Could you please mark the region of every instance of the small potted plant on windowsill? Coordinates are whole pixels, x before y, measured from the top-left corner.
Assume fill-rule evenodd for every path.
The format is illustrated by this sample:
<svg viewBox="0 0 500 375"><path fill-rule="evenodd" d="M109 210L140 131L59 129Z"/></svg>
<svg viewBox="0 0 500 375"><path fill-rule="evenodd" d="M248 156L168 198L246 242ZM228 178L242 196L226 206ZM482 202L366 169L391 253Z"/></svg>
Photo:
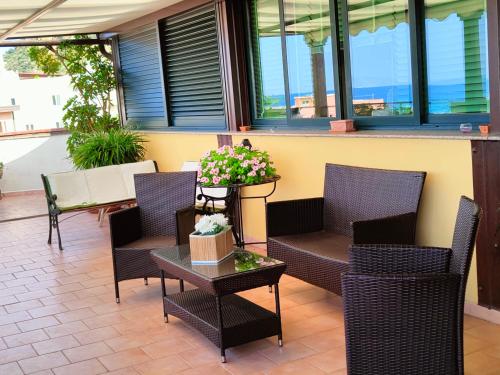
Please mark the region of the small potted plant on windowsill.
<svg viewBox="0 0 500 375"><path fill-rule="evenodd" d="M223 214L203 215L195 226L195 231L189 235L190 244L191 260L192 264L217 264L231 254L233 249L233 241L231 227L228 223L228 219Z"/></svg>

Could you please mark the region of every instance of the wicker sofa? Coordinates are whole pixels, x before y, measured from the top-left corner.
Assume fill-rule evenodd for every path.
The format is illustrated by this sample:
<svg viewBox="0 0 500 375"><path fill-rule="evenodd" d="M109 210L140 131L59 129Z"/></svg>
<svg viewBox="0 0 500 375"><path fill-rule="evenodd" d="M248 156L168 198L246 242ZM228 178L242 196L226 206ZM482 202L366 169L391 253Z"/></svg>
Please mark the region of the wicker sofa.
<svg viewBox="0 0 500 375"><path fill-rule="evenodd" d="M365 168L332 164L326 164L325 171L324 196L320 198L312 198L268 203L266 207L267 227L267 250L269 256L287 263L287 274L341 295L341 273L348 271L348 249L351 244L414 244L417 213L426 173Z"/></svg>

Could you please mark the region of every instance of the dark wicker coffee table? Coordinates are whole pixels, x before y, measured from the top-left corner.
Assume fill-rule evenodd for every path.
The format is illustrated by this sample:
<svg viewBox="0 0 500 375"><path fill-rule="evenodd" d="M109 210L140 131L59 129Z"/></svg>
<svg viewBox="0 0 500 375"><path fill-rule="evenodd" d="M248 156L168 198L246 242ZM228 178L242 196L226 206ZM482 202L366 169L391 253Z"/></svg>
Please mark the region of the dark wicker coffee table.
<svg viewBox="0 0 500 375"><path fill-rule="evenodd" d="M256 340L276 335L278 336L278 344L282 346L282 334L278 282L286 267L283 262L240 249L236 248L234 253L218 265L191 265L189 244L154 250L150 254L161 270L164 313L165 321L168 322L168 314L174 315L188 323L199 331L221 349L221 362L226 362L225 349ZM272 312L235 294L237 292L274 284L276 311ZM199 288L169 295L166 294L164 276L165 272L187 281Z"/></svg>

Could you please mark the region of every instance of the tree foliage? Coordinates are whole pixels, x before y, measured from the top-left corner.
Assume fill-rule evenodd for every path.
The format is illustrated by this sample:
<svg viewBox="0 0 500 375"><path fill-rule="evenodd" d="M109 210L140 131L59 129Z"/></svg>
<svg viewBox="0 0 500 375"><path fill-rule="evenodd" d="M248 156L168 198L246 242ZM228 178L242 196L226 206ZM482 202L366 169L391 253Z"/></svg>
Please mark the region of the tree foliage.
<svg viewBox="0 0 500 375"><path fill-rule="evenodd" d="M37 72L41 70L37 65L30 57L28 53L28 47L16 47L6 51L3 56L4 64L6 70L13 71L18 73L27 72Z"/></svg>
<svg viewBox="0 0 500 375"><path fill-rule="evenodd" d="M97 45L78 45L65 42L58 46L40 47L30 47L28 53L31 60L45 73L49 75L54 75L63 70L70 76L72 86L77 94L68 100L64 107L65 113L63 120L65 127L71 132L67 144L68 152L72 158L76 148L84 142L86 134L114 129L120 126L119 119L111 114L112 102L112 92L115 87L115 78L111 60L104 56ZM76 39L84 39L86 36L77 36Z"/></svg>

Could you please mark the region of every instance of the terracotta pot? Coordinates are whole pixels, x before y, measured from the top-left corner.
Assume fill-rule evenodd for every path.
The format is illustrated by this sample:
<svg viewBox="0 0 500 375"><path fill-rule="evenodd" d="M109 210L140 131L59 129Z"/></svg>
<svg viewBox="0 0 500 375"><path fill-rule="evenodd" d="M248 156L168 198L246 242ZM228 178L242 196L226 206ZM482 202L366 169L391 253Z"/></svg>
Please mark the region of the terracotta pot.
<svg viewBox="0 0 500 375"><path fill-rule="evenodd" d="M480 126L479 124L480 133L483 134L489 134L489 124L481 124Z"/></svg>
<svg viewBox="0 0 500 375"><path fill-rule="evenodd" d="M251 128L251 126L247 125L242 125L244 126L240 126L239 129L242 132L246 132L250 130Z"/></svg>
<svg viewBox="0 0 500 375"><path fill-rule="evenodd" d="M351 119L346 119L344 120L340 120L330 121L330 124L331 128L330 132L352 132L356 130L354 126L354 121Z"/></svg>

